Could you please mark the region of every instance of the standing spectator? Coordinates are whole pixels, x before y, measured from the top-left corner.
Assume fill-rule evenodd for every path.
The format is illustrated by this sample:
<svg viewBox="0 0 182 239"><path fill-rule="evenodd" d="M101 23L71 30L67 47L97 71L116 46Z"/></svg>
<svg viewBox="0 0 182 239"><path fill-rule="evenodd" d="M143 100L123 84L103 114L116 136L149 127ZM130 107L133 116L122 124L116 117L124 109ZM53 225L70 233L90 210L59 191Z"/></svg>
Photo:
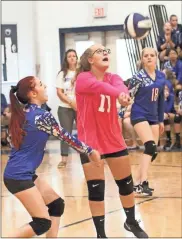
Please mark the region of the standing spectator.
<svg viewBox="0 0 182 239"><path fill-rule="evenodd" d="M57 94L60 100L58 111L58 115L61 126L65 128L69 133L71 133L73 128L73 124L76 119L76 103L74 90L73 79L74 77L78 59L76 51L72 49L70 49L66 51L64 60L62 68L57 77L56 84ZM65 167L68 159L68 153L69 149L68 145L64 142L62 140L61 145L61 152L62 160L58 165L58 167Z"/></svg>

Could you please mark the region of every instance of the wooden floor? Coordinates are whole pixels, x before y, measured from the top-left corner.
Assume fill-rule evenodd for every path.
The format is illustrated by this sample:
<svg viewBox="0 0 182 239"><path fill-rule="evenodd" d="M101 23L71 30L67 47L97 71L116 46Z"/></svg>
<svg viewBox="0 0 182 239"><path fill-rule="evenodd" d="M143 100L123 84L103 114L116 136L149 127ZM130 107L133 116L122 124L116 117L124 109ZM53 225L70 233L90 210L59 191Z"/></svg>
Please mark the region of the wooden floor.
<svg viewBox="0 0 182 239"><path fill-rule="evenodd" d="M141 225L151 237L182 237L182 152L171 153L161 152L156 161L151 165L149 176L150 186L156 188L153 197L136 197L136 217L141 220ZM59 141L48 141L47 150L43 163L38 170L38 175L42 178L46 179L52 186L65 200L66 205L64 214L61 220L59 232L59 237L95 237L96 235L91 216L88 204L87 193L87 188L79 158L76 152L72 153L66 168L62 169L57 169L57 165L60 159L59 152ZM126 231L123 226L125 219L125 215L119 200L117 188L107 165L105 163L106 185L106 233L108 237L134 237L131 233ZM6 237L8 232L30 221L31 219L27 212L18 200L8 192L1 180L2 186L2 237ZM131 155L132 173L135 174L139 158L140 159L142 152L133 152ZM7 152L2 155L2 172L8 158Z"/></svg>

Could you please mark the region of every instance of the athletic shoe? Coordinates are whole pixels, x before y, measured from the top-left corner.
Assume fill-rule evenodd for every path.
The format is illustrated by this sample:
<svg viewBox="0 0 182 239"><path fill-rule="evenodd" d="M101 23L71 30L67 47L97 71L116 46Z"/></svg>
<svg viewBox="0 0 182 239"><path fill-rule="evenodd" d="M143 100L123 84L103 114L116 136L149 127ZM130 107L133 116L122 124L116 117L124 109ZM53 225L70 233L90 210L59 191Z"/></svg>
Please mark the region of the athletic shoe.
<svg viewBox="0 0 182 239"><path fill-rule="evenodd" d="M144 181L144 183L143 181L141 185L142 189L142 192L140 192L144 195L148 196L152 196L153 192L152 194L153 189L150 189L149 186L148 181Z"/></svg>
<svg viewBox="0 0 182 239"><path fill-rule="evenodd" d="M135 193L140 193L138 194L142 193L142 189L143 189L139 183L138 185L134 185L133 189Z"/></svg>
<svg viewBox="0 0 182 239"><path fill-rule="evenodd" d="M163 147L164 150L170 150L171 146L171 140L167 140L164 146Z"/></svg>
<svg viewBox="0 0 182 239"><path fill-rule="evenodd" d="M124 228L128 231L132 232L137 238L148 238L148 236L144 230L139 226L139 222L135 220L134 222L130 223L126 221L124 224Z"/></svg>
<svg viewBox="0 0 182 239"><path fill-rule="evenodd" d="M179 141L177 141L172 145L171 150L177 150L181 149L181 145Z"/></svg>

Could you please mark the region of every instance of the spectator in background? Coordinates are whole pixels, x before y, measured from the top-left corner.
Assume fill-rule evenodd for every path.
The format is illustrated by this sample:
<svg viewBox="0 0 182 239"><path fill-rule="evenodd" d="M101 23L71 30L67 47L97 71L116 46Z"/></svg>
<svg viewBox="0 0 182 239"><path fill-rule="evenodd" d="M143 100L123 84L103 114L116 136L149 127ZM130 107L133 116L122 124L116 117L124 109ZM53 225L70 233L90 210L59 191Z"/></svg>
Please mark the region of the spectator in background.
<svg viewBox="0 0 182 239"><path fill-rule="evenodd" d="M75 75L77 64L78 57L76 51L72 49L70 49L66 51L61 71L58 73L56 81L57 96L58 96L60 100L59 105L58 112L58 116L60 123L61 126L63 127L70 133L72 132L74 121L76 121L76 111L75 88L73 84L73 80ZM68 159L69 152L69 147L66 143L62 141L61 144L61 154L62 160L58 165L58 167L65 167Z"/></svg>
<svg viewBox="0 0 182 239"><path fill-rule="evenodd" d="M169 89L167 85L165 85L164 92L164 121L165 131L167 139L165 144L163 148L165 149L163 150L169 150L171 146L172 142L171 141L171 121L173 121L176 113L174 106L174 95L170 94L170 93Z"/></svg>
<svg viewBox="0 0 182 239"><path fill-rule="evenodd" d="M159 54L159 58L161 62L168 60L168 57L169 51L171 48L175 48L177 44L177 39L175 34L173 33L172 32L172 28L170 23L168 22L167 21L164 25L164 33L159 36L158 35L157 47Z"/></svg>
<svg viewBox="0 0 182 239"><path fill-rule="evenodd" d="M176 50L174 49L170 49L169 52L169 59L168 61L164 63L164 69L166 69L170 70L174 72L176 76L177 84L178 84L182 85L182 63L179 59L178 61L178 54Z"/></svg>
<svg viewBox="0 0 182 239"><path fill-rule="evenodd" d="M176 35L177 43L178 52L180 57L181 57L182 43L182 25L180 24L178 24L178 20L177 16L173 14L173 15L170 16L170 22L172 29L172 33Z"/></svg>
<svg viewBox="0 0 182 239"><path fill-rule="evenodd" d="M169 93L173 95L174 95L174 91L176 83L176 76L174 72L168 69L164 69L163 71L166 77L165 82L165 83L169 89Z"/></svg>
<svg viewBox="0 0 182 239"><path fill-rule="evenodd" d="M172 29L172 33L178 34L182 31L182 27L179 23L178 25L178 19L176 15L172 14L169 19L169 21L171 25Z"/></svg>

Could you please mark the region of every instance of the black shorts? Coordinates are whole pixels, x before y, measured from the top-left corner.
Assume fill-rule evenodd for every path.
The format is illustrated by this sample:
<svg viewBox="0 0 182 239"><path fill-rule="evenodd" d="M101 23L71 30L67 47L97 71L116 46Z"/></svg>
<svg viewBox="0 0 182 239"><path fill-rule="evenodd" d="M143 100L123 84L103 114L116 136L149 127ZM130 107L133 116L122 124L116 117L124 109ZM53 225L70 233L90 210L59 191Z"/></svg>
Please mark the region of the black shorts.
<svg viewBox="0 0 182 239"><path fill-rule="evenodd" d="M138 119L132 120L131 118L131 122L132 126L136 125L138 123L146 121L150 124L148 125L156 125L160 123L155 121L150 121L145 118L140 118Z"/></svg>
<svg viewBox="0 0 182 239"><path fill-rule="evenodd" d="M17 193L30 188L35 186L34 182L37 178L38 177L35 173L32 178L32 180L18 180L6 178L4 178L4 183L7 189L13 194Z"/></svg>
<svg viewBox="0 0 182 239"><path fill-rule="evenodd" d="M122 150L117 152L106 154L101 155L101 159L114 158L124 156L130 155L128 154L128 150L126 149ZM83 164L87 163L91 162L90 161L87 155L84 154L80 154L81 163Z"/></svg>

